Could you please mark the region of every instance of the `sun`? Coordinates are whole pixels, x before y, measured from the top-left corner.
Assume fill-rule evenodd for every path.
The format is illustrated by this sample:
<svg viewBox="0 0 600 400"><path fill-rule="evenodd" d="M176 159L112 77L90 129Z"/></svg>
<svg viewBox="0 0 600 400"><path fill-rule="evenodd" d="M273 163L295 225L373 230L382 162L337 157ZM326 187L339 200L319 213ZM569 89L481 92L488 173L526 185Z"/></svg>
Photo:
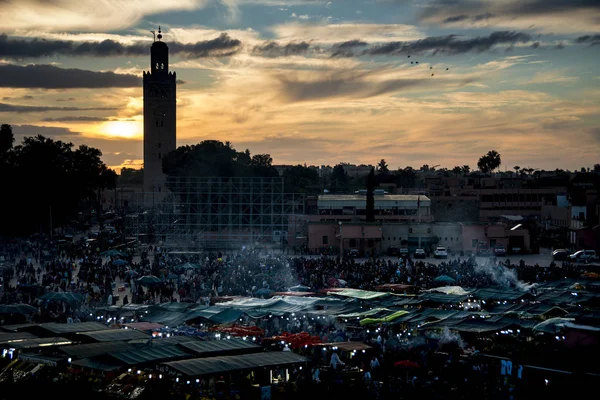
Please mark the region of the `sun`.
<svg viewBox="0 0 600 400"><path fill-rule="evenodd" d="M104 123L100 130L104 134L111 137L118 138L135 138L141 136L141 126L140 122L136 121L110 121L105 123Z"/></svg>

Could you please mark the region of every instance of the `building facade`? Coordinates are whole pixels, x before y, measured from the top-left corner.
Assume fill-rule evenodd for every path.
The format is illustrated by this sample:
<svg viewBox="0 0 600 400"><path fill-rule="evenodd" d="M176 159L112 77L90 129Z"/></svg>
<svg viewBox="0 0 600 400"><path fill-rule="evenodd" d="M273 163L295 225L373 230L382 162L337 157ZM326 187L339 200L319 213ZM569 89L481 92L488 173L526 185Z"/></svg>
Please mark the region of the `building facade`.
<svg viewBox="0 0 600 400"><path fill-rule="evenodd" d="M169 72L169 52L167 44L161 41L162 35L160 28L156 39L151 47L151 70L143 73L144 123L144 192L151 193L157 193L166 192L166 177L162 170L162 160L163 156L176 149L176 72Z"/></svg>

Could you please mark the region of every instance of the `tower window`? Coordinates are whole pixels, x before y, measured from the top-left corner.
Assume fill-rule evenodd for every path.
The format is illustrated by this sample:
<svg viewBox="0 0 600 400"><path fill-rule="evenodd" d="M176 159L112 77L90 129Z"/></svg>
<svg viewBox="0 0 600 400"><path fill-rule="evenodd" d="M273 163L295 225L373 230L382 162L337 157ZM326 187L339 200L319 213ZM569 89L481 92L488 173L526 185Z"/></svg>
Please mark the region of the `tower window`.
<svg viewBox="0 0 600 400"><path fill-rule="evenodd" d="M164 63L161 63L161 70L164 70Z"/></svg>
<svg viewBox="0 0 600 400"><path fill-rule="evenodd" d="M159 68L159 63L156 63L155 69L158 70Z"/></svg>
<svg viewBox="0 0 600 400"><path fill-rule="evenodd" d="M163 127L164 127L164 121L161 121L160 126Z"/></svg>
<svg viewBox="0 0 600 400"><path fill-rule="evenodd" d="M160 160L162 158L161 153L158 153L158 159Z"/></svg>
<svg viewBox="0 0 600 400"><path fill-rule="evenodd" d="M159 122L157 119L156 123L156 127L159 127Z"/></svg>
<svg viewBox="0 0 600 400"><path fill-rule="evenodd" d="M161 148L161 145L163 144L159 143L158 144L158 148Z"/></svg>

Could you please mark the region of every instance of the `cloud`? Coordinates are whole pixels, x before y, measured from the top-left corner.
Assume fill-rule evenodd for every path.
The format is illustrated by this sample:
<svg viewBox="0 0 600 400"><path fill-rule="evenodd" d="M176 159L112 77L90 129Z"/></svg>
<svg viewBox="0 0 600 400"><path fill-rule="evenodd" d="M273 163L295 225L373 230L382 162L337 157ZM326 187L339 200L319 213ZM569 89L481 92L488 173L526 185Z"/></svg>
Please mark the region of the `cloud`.
<svg viewBox="0 0 600 400"><path fill-rule="evenodd" d="M282 45L274 41L269 41L262 45L256 46L252 49L252 54L265 57L278 57L285 56L300 55L304 54L309 50L310 44L306 42L292 42Z"/></svg>
<svg viewBox="0 0 600 400"><path fill-rule="evenodd" d="M352 40L334 44L331 48L331 56L334 57L342 56L347 57L352 57L355 55L354 50L357 48L366 46L369 44L361 40L356 39Z"/></svg>
<svg viewBox="0 0 600 400"><path fill-rule="evenodd" d="M532 29L549 33L562 32L579 32L598 27L600 15L600 3L596 0L444 0L435 0L422 7L419 19L424 22L442 25L453 24L468 27L499 26L515 29ZM572 21L577 21L576 25Z"/></svg>
<svg viewBox="0 0 600 400"><path fill-rule="evenodd" d="M351 23L335 24L290 22L292 23L281 24L270 27L269 30L276 36L278 40L292 42L312 42L324 44L331 44L354 40L358 39L369 42L408 41L425 37L416 26L401 24L377 24Z"/></svg>
<svg viewBox="0 0 600 400"><path fill-rule="evenodd" d="M135 25L145 17L157 14L178 11L189 11L202 8L210 4L215 4L214 0L112 0L108 1L88 0L25 0L9 1L0 1L0 13L3 17L3 28L8 31L36 29L61 32L70 31L104 31L124 29Z"/></svg>
<svg viewBox="0 0 600 400"><path fill-rule="evenodd" d="M102 117L88 116L63 116L65 117L51 118L45 118L41 120L44 122L96 122L109 121L109 118Z"/></svg>
<svg viewBox="0 0 600 400"><path fill-rule="evenodd" d="M3 33L0 37L0 57L13 58L36 58L54 56L87 57L147 56L150 50L151 42L138 42L126 44L110 39L99 41L83 41L40 39L24 39L10 38ZM222 33L215 38L193 43L186 43L172 42L168 43L170 54L185 56L191 58L214 57L221 57L230 56L238 52L242 44L240 40L231 38L227 33Z"/></svg>
<svg viewBox="0 0 600 400"><path fill-rule="evenodd" d="M587 43L591 46L600 45L600 34L596 34L594 35L587 35L581 36L575 39L575 42L580 44L583 43Z"/></svg>
<svg viewBox="0 0 600 400"><path fill-rule="evenodd" d="M24 136L29 137L33 136L42 135L46 137L53 137L76 136L80 133L72 131L68 128L64 127L51 127L47 126L27 125L12 125L13 133L17 136Z"/></svg>
<svg viewBox="0 0 600 400"><path fill-rule="evenodd" d="M56 89L85 88L141 87L141 79L134 75L117 74L113 72L99 72L77 69L66 69L60 68L50 65L32 65L22 66L10 64L0 65L0 87L13 88L33 88Z"/></svg>
<svg viewBox="0 0 600 400"><path fill-rule="evenodd" d="M487 36L466 39L458 39L456 35L449 35L441 37L431 37L411 42L393 42L372 46L368 49L362 52L363 55L392 55L431 52L434 54L440 53L449 54L458 54L470 52L481 52L489 50L497 45L523 43L531 41L532 37L528 34L520 32L508 31L493 32Z"/></svg>
<svg viewBox="0 0 600 400"><path fill-rule="evenodd" d="M34 99L34 97L30 95L22 95L24 96L16 97L3 97L2 99L3 101L20 100L28 101Z"/></svg>
<svg viewBox="0 0 600 400"><path fill-rule="evenodd" d="M30 106L11 104L4 103L0 103L0 113L29 113L38 112L61 111L113 111L118 109L114 107L64 107L42 106Z"/></svg>

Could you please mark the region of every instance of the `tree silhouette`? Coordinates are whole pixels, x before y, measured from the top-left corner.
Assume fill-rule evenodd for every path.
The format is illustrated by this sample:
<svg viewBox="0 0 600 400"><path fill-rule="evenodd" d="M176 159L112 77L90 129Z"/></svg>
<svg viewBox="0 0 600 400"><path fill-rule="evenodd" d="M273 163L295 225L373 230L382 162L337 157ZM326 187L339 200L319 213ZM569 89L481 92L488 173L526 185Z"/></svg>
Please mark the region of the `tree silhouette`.
<svg viewBox="0 0 600 400"><path fill-rule="evenodd" d="M483 156L478 160L477 166L481 172L486 173L491 172L496 169L501 165L501 156L496 150L491 150Z"/></svg>
<svg viewBox="0 0 600 400"><path fill-rule="evenodd" d="M458 166L455 166L452 170L452 171L456 177L457 176L462 175L463 171L462 167Z"/></svg>
<svg viewBox="0 0 600 400"><path fill-rule="evenodd" d="M375 171L373 167L367 177L366 210L366 222L375 222L375 202L374 198L375 180Z"/></svg>
<svg viewBox="0 0 600 400"><path fill-rule="evenodd" d="M339 193L343 192L347 190L349 181L348 176L345 171L343 165L339 164L334 167L331 176L331 190L335 193Z"/></svg>
<svg viewBox="0 0 600 400"><path fill-rule="evenodd" d="M389 169L385 159L381 159L377 166L379 173L385 174L389 173Z"/></svg>
<svg viewBox="0 0 600 400"><path fill-rule="evenodd" d="M3 184L11 190L10 196L3 196L3 205L5 210L11 210L0 214L0 232L12 235L28 234L43 229L47 231L48 226L58 227L76 217L79 211L87 211L90 215L92 209L99 210L101 191L114 187L117 175L102 162L100 150L83 145L73 151L73 144L53 140L40 135L35 137L26 137L20 145L8 148L3 155ZM3 129L4 138L9 137L10 126L6 125ZM5 140L6 145L13 140Z"/></svg>
<svg viewBox="0 0 600 400"><path fill-rule="evenodd" d="M318 172L314 168L310 168L301 165L297 165L284 169L283 176L287 194L288 193L305 193L318 192L319 180Z"/></svg>
<svg viewBox="0 0 600 400"><path fill-rule="evenodd" d="M12 149L14 141L14 137L11 126L7 124L2 124L0 127L0 157L4 157L7 153L9 151Z"/></svg>

